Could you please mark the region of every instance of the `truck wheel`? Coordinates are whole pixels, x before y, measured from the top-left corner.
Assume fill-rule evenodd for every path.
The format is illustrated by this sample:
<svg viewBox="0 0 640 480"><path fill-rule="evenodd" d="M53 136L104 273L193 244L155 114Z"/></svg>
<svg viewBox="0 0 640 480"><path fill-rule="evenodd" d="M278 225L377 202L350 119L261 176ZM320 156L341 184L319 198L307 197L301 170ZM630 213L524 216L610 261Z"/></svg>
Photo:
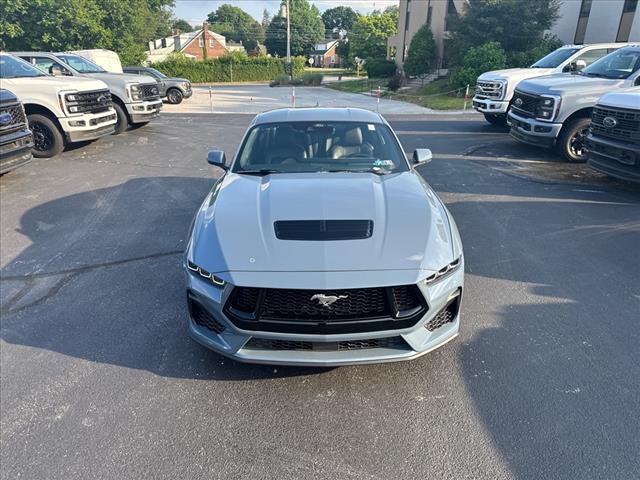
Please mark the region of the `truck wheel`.
<svg viewBox="0 0 640 480"><path fill-rule="evenodd" d="M591 121L591 118L577 118L564 125L558 139L557 147L566 160L570 162L585 162L587 159L586 138Z"/></svg>
<svg viewBox="0 0 640 480"><path fill-rule="evenodd" d="M491 124L497 126L506 126L506 122L507 118L506 119L506 114L484 114L485 120Z"/></svg>
<svg viewBox="0 0 640 480"><path fill-rule="evenodd" d="M116 113L116 119L115 130L113 135L117 135L122 133L127 130L128 124L128 117L126 112L122 106L115 102L112 105Z"/></svg>
<svg viewBox="0 0 640 480"><path fill-rule="evenodd" d="M168 103L173 104L179 104L181 103L183 99L183 95L181 91L176 88L172 88L168 90L167 95L167 99Z"/></svg>
<svg viewBox="0 0 640 480"><path fill-rule="evenodd" d="M55 122L47 116L39 114L31 114L27 116L29 127L33 133L34 141L34 146L32 152L34 157L45 158L52 157L60 153L64 150L65 144L64 138Z"/></svg>

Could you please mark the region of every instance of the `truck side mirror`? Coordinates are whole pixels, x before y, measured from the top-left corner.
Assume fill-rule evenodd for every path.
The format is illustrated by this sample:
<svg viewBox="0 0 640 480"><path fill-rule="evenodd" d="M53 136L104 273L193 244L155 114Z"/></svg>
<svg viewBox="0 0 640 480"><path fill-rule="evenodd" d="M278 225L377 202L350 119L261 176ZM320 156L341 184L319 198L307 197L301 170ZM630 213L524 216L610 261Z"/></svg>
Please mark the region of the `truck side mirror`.
<svg viewBox="0 0 640 480"><path fill-rule="evenodd" d="M211 150L208 152L207 159L208 163L223 169L224 170L228 170L229 167L226 164L226 157L224 151L220 150Z"/></svg>
<svg viewBox="0 0 640 480"><path fill-rule="evenodd" d="M571 64L571 71L575 71L576 72L580 71L587 66L586 60L578 59Z"/></svg>
<svg viewBox="0 0 640 480"><path fill-rule="evenodd" d="M430 149L422 148L418 148L413 153L413 164L416 165L429 163L432 159L433 155Z"/></svg>

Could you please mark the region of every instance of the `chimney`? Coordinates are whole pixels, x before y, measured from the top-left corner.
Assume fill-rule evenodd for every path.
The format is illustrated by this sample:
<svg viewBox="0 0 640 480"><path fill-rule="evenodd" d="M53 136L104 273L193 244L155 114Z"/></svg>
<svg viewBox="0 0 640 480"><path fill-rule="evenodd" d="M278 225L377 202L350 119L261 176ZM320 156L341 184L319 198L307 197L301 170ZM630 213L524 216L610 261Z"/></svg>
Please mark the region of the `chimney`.
<svg viewBox="0 0 640 480"><path fill-rule="evenodd" d="M207 21L204 21L203 24L203 31L207 32L208 30L208 25Z"/></svg>

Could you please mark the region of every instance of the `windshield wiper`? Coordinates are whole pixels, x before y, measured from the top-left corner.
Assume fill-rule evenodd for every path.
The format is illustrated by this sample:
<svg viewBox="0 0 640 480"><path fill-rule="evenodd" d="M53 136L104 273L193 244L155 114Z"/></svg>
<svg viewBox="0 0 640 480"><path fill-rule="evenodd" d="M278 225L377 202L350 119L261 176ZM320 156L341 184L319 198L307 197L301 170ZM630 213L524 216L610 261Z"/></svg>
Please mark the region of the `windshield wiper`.
<svg viewBox="0 0 640 480"><path fill-rule="evenodd" d="M285 173L281 171L274 169L260 169L256 170L242 170L235 173L241 174L252 175L263 176L275 173Z"/></svg>
<svg viewBox="0 0 640 480"><path fill-rule="evenodd" d="M360 170L356 169L344 169L324 170L319 173L336 173L340 172L353 173L372 173L378 175L385 175L393 172L383 169L379 167L374 167L370 169L364 169Z"/></svg>
<svg viewBox="0 0 640 480"><path fill-rule="evenodd" d="M599 73L583 72L579 72L582 74L586 76L600 77L605 78L609 78L604 75Z"/></svg>

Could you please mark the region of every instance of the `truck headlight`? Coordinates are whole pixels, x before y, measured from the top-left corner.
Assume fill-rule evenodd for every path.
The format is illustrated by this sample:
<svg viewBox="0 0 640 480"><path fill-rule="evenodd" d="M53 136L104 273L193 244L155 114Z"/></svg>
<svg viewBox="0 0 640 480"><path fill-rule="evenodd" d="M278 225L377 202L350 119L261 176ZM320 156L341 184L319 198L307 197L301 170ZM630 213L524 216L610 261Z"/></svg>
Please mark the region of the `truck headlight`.
<svg viewBox="0 0 640 480"><path fill-rule="evenodd" d="M79 97L75 94L66 94L65 96L65 100L71 102L77 101Z"/></svg>
<svg viewBox="0 0 640 480"><path fill-rule="evenodd" d="M224 280L198 266L194 263L187 259L187 268L192 274L200 276L201 278L211 282L211 283L220 288L222 288L227 284Z"/></svg>
<svg viewBox="0 0 640 480"><path fill-rule="evenodd" d="M462 263L462 255L456 259L443 267L436 272L427 277L423 282L428 285L433 283L447 276L460 267Z"/></svg>
<svg viewBox="0 0 640 480"><path fill-rule="evenodd" d="M540 120L547 121L552 121L554 120L559 109L560 101L560 97L554 96L541 96L541 98L536 109L536 118Z"/></svg>
<svg viewBox="0 0 640 480"><path fill-rule="evenodd" d="M502 100L504 99L506 95L507 87L508 82L505 80L501 80L497 82L500 84L500 92L499 99Z"/></svg>
<svg viewBox="0 0 640 480"><path fill-rule="evenodd" d="M139 101L143 100L142 93L140 86L136 84L129 84L129 89L131 100L135 101Z"/></svg>

